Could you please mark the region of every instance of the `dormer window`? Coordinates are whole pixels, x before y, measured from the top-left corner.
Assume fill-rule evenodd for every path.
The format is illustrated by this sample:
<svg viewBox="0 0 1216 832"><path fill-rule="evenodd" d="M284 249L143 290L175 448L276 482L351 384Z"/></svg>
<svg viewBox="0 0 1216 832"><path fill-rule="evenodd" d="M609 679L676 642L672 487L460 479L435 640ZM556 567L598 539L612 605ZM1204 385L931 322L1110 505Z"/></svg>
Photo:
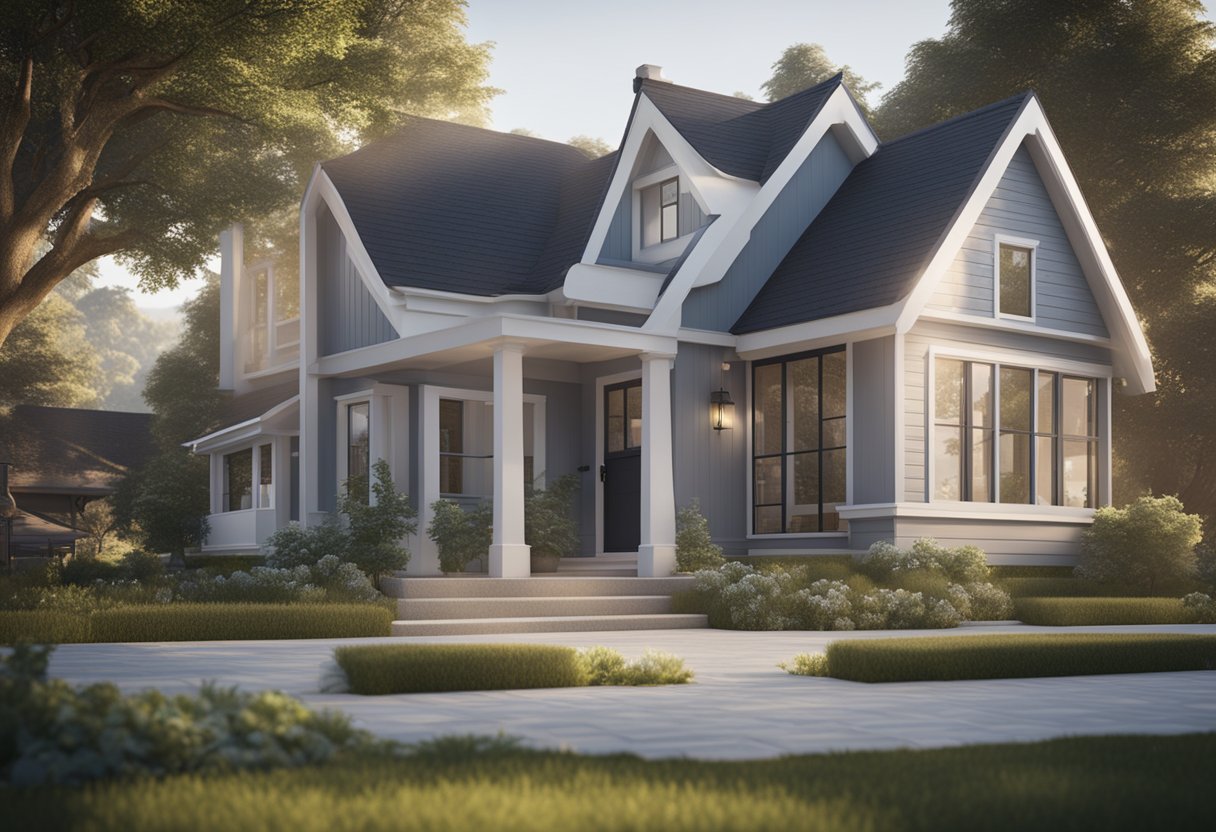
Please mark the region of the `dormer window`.
<svg viewBox="0 0 1216 832"><path fill-rule="evenodd" d="M996 248L996 309L998 317L1007 317L1034 320L1035 249L1037 243L1033 241L1007 239L998 237L995 242Z"/></svg>
<svg viewBox="0 0 1216 832"><path fill-rule="evenodd" d="M672 177L661 182L642 189L640 193L642 240L643 248L671 240L679 236L679 177Z"/></svg>

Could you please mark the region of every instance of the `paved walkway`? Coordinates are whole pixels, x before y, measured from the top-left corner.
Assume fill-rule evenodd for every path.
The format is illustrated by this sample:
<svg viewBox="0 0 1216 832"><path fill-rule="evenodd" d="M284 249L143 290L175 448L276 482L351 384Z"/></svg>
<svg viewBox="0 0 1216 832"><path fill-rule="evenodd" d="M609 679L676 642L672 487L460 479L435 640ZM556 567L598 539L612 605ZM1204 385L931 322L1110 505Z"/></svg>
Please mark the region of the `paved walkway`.
<svg viewBox="0 0 1216 832"><path fill-rule="evenodd" d="M756 758L831 750L944 746L1044 739L1067 735L1126 733L1178 733L1216 730L1216 672L1196 672L1029 679L866 685L831 679L792 677L774 666L800 652L821 650L830 639L889 637L891 632L840 633L675 630L605 633L561 633L395 639L402 642L531 642L586 646L603 643L634 657L650 647L679 654L697 674L693 684L652 688L588 688L361 697L318 692L335 645L387 639L85 645L65 645L56 650L50 674L78 683L110 680L131 691L152 687L168 692L192 691L205 679L249 689L277 688L298 696L311 705L346 710L364 727L386 737L409 741L444 734L508 734L522 737L530 744L592 753L631 752L647 757ZM1057 629L1002 624L945 631L902 632L897 635L967 635L1002 632L1061 632ZM1098 632L1195 632L1216 634L1216 625L1070 628Z"/></svg>

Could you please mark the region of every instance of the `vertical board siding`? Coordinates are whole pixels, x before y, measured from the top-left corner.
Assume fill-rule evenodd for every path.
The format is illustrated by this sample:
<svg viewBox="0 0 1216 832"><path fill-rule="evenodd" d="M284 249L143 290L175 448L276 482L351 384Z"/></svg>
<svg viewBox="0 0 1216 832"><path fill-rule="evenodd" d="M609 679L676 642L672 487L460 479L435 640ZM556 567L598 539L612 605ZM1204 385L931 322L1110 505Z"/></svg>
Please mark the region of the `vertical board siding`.
<svg viewBox="0 0 1216 832"><path fill-rule="evenodd" d="M683 309L683 324L688 327L721 331L728 330L748 306L773 272L851 171L852 163L837 140L829 132L821 140L752 230L750 239L719 283L694 289L685 301Z"/></svg>
<svg viewBox="0 0 1216 832"><path fill-rule="evenodd" d="M852 470L848 473L853 485L853 503L858 504L887 503L894 501L895 446L894 421L894 335L881 338L857 342L852 345L853 424L852 441Z"/></svg>
<svg viewBox="0 0 1216 832"><path fill-rule="evenodd" d="M904 422L905 450L903 464L904 500L925 503L927 490L927 464L926 455L928 390L926 390L929 346L935 344L961 350L990 348L1028 353L1027 365L1034 366L1033 353L1049 359L1060 359L1107 365L1112 363L1111 351L1097 346L1055 339L1048 337L921 321L904 338Z"/></svg>
<svg viewBox="0 0 1216 832"><path fill-rule="evenodd" d="M1036 252L1036 322L1043 327L1100 336L1108 335L1099 310L1060 220L1027 150L1023 146L1015 154L1002 178L928 305L933 310L988 316L995 315L995 279L994 275L995 235L999 233L1040 241Z"/></svg>
<svg viewBox="0 0 1216 832"><path fill-rule="evenodd" d="M633 231L632 212L632 188L627 188L621 198L614 215L597 260L602 261L627 261L632 259L632 235Z"/></svg>
<svg viewBox="0 0 1216 832"><path fill-rule="evenodd" d="M324 211L318 221L319 238L318 242L320 267L318 276L320 303L319 310L320 352L324 356L397 339L398 335L364 284L347 251L347 241L329 211Z"/></svg>

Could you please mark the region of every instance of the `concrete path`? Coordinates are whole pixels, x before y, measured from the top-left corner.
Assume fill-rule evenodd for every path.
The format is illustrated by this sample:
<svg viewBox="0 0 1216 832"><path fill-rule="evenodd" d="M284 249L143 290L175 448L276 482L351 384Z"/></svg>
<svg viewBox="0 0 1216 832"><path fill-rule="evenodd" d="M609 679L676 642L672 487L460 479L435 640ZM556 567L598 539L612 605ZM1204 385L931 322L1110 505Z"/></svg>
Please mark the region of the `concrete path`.
<svg viewBox="0 0 1216 832"><path fill-rule="evenodd" d="M615 647L631 658L652 647L681 655L697 675L693 684L652 688L590 688L360 697L318 692L334 646L389 639L67 645L56 650L50 674L77 683L114 681L127 690L193 691L204 679L253 690L273 687L296 695L313 706L344 710L363 727L386 737L409 741L445 734L508 734L522 737L531 745L593 753L630 752L652 758L685 756L708 759L757 758L835 750L940 746L1034 740L1070 735L1126 733L1178 733L1216 730L1216 671L981 681L900 683L873 685L791 676L774 666L799 652L820 651L832 639L944 634L959 637L985 633L1062 631L1014 624L965 627L957 630L845 633L684 630L391 639L400 642L523 642ZM1073 631L1216 633L1216 625L1069 628Z"/></svg>

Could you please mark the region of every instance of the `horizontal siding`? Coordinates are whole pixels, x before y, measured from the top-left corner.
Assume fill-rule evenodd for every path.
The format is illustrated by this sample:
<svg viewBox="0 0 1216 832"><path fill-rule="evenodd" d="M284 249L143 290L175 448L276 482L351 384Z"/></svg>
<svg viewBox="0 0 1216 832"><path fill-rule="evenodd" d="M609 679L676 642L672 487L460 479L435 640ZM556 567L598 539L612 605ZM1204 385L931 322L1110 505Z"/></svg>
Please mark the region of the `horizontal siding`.
<svg viewBox="0 0 1216 832"><path fill-rule="evenodd" d="M1031 158L1024 147L1017 151L997 187L928 304L929 309L987 316L994 315L995 294L994 277L995 235L999 233L1038 240L1036 255L1036 322L1043 327L1100 336L1108 335L1100 313L1065 231Z"/></svg>
<svg viewBox="0 0 1216 832"><path fill-rule="evenodd" d="M347 241L331 215L326 210L318 219L320 267L318 271L319 293L321 301L319 309L320 351L324 356L397 339L398 335L365 285L347 251Z"/></svg>
<svg viewBox="0 0 1216 832"><path fill-rule="evenodd" d="M963 518L936 518L895 518L895 542L901 546L908 546L921 538L932 538L949 547L972 545L979 547L987 554L990 563L1011 564L1074 564L1079 553L1081 537L1086 525L1078 524L1052 523L1048 520L1033 523Z"/></svg>

